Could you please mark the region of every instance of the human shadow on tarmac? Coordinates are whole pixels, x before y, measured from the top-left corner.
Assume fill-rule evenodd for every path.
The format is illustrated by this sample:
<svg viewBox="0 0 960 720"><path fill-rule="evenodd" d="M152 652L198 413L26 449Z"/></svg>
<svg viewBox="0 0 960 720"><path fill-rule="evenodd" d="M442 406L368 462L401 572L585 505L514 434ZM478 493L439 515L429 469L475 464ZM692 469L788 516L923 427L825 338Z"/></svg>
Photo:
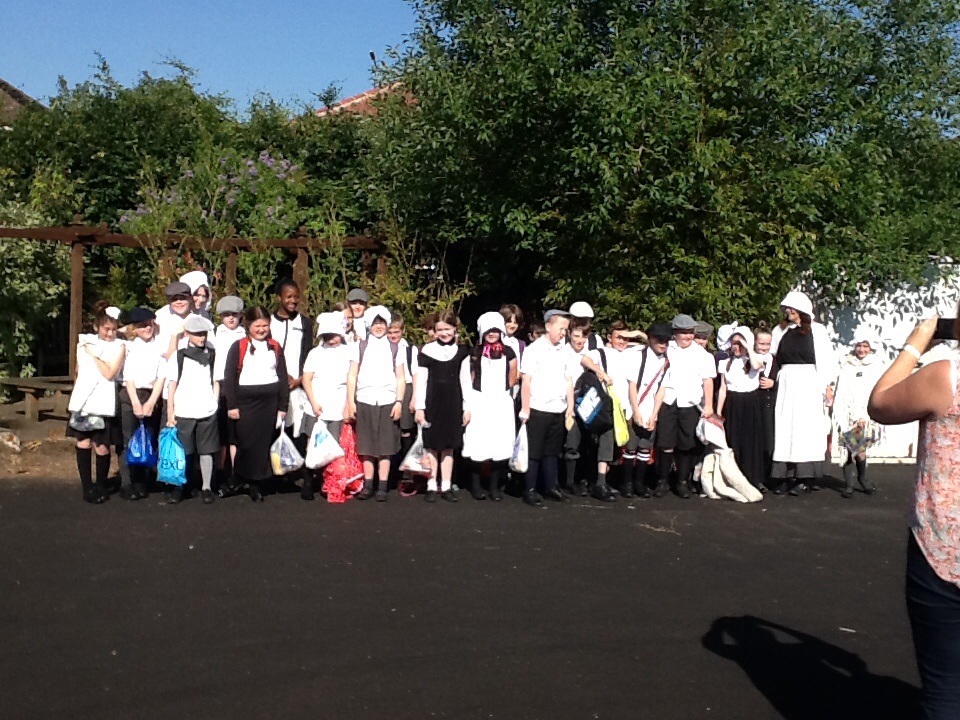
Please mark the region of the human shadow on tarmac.
<svg viewBox="0 0 960 720"><path fill-rule="evenodd" d="M873 675L860 656L802 632L752 616L717 618L702 639L703 647L721 657L738 662L753 684L786 720L825 720L831 718L850 720L908 720L919 717L919 689L896 678Z"/></svg>

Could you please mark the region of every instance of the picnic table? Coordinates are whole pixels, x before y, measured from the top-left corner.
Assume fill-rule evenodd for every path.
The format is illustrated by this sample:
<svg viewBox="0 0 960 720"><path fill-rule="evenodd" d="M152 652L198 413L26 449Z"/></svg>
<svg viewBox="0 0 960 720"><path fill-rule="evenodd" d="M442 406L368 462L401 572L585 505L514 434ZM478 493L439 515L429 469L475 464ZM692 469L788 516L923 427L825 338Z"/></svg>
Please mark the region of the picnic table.
<svg viewBox="0 0 960 720"><path fill-rule="evenodd" d="M46 377L12 378L0 378L0 385L11 387L23 393L25 400L24 415L26 419L35 422L39 420L39 401L48 391L54 393L55 411L59 413L66 413L67 398L73 387L73 380L68 376L48 376Z"/></svg>

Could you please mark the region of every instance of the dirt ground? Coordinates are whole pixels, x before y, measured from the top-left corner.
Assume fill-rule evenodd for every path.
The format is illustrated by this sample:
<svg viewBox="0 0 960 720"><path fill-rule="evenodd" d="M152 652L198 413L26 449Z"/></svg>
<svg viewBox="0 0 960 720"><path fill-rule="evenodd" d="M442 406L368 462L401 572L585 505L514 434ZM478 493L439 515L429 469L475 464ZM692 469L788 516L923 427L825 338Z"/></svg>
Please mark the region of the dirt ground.
<svg viewBox="0 0 960 720"><path fill-rule="evenodd" d="M21 444L21 453L10 452L8 448L0 446L0 478L20 476L54 481L58 478L72 477L76 474L75 467L74 441L65 437L66 415L53 413L53 400L48 398L40 401L40 422L27 421L23 414L23 402L11 402L0 404L0 428L10 429L19 437ZM118 471L115 458L113 472Z"/></svg>
<svg viewBox="0 0 960 720"><path fill-rule="evenodd" d="M916 716L917 680L903 598L905 523L913 467L875 467L880 493L843 500L834 481L820 492L747 506L703 499L599 503L587 499L533 510L514 497L498 504L470 500L432 505L393 494L387 503L307 504L296 494L271 495L260 505L239 496L204 505L196 499L171 507L157 497L135 503L84 504L73 472L59 479L22 476L0 479L0 717L4 720L221 719L450 719L565 720L644 718L908 720Z"/></svg>

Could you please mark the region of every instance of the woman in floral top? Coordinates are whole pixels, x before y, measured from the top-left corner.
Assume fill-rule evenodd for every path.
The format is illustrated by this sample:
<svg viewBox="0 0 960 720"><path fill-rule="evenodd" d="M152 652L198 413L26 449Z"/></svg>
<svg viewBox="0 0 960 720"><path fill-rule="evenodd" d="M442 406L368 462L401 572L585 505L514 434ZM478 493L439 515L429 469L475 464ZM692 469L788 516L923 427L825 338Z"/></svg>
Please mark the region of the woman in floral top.
<svg viewBox="0 0 960 720"><path fill-rule="evenodd" d="M880 379L871 394L868 409L871 419L884 424L901 424L920 420L917 474L908 545L906 577L906 597L923 694L923 715L925 719L960 718L960 522L960 393L957 386L960 373L960 354L956 353L947 359L929 363L913 372L932 339L939 319L935 316L923 322L912 332L899 356Z"/></svg>

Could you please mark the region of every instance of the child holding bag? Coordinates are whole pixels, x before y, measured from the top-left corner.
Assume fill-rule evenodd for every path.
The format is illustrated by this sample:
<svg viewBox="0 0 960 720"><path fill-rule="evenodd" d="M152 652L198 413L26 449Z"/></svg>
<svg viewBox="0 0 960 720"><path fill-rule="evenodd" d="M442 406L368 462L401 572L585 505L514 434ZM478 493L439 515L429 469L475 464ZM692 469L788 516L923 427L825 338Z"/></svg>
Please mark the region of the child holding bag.
<svg viewBox="0 0 960 720"><path fill-rule="evenodd" d="M451 309L440 313L435 324L436 340L424 346L418 356L416 391L416 422L423 427L424 444L430 452L434 473L428 481L426 501L436 502L438 468L440 477L440 497L449 502L456 502L458 498L452 487L454 453L463 446L463 429L470 421L470 414L464 410L463 395L461 388L461 369L465 364L469 367L469 349L455 342L459 319Z"/></svg>
<svg viewBox="0 0 960 720"><path fill-rule="evenodd" d="M277 342L270 337L270 315L263 307L250 307L243 317L247 335L230 348L224 370L224 382L229 418L235 421L234 429L237 447L234 486L248 481L250 499L255 502L263 502L261 483L274 477L270 459L270 447L276 435L277 424L285 417L289 399L289 385L283 350Z"/></svg>
<svg viewBox="0 0 960 720"><path fill-rule="evenodd" d="M168 392L167 427L175 427L186 456L197 455L202 479L202 497L205 505L214 502L212 486L214 455L219 451L220 443L217 414L219 383L214 377L215 351L207 336L215 329L211 321L200 315L190 315L184 322L183 329L186 336L186 346L178 349L167 363ZM178 504L183 498L182 487L176 486L166 494L168 504Z"/></svg>
<svg viewBox="0 0 960 720"><path fill-rule="evenodd" d="M333 311L319 314L317 321L317 332L322 342L310 351L304 364L303 387L309 402L308 438L317 419L322 420L333 438L339 439L347 407L347 385L351 364L359 362L358 344L347 344L341 314ZM301 499L309 501L314 500L314 480L312 474L308 471L301 493Z"/></svg>
<svg viewBox="0 0 960 720"><path fill-rule="evenodd" d="M138 306L129 312L127 322L135 336L128 344L123 367L123 386L119 392L120 419L124 446L128 445L132 437L142 422L156 444L160 428L161 405L160 398L165 380L160 380L164 370L163 348L155 339L154 311ZM121 488L121 497L126 500L136 501L147 497L149 470L146 466L131 465L128 469L129 485Z"/></svg>
<svg viewBox="0 0 960 720"><path fill-rule="evenodd" d="M464 433L462 455L471 462L471 494L476 501L488 498L496 502L502 499L499 484L513 449L515 439L512 391L518 380L518 361L513 349L505 345L506 330L504 320L499 312L486 312L478 320L479 341L466 362L462 362L460 377L463 397L464 417L468 419ZM481 471L484 463L488 463L488 491L484 492L481 485Z"/></svg>
<svg viewBox="0 0 960 720"><path fill-rule="evenodd" d="M76 439L76 458L85 502L99 505L110 498L106 486L110 465L110 447L123 443L117 413L117 397L116 378L124 362L126 351L125 345L116 339L119 310L102 301L94 306L94 334L80 335L77 348L76 380L68 407L70 413L66 436ZM96 453L96 482L94 483L91 470L91 449Z"/></svg>

